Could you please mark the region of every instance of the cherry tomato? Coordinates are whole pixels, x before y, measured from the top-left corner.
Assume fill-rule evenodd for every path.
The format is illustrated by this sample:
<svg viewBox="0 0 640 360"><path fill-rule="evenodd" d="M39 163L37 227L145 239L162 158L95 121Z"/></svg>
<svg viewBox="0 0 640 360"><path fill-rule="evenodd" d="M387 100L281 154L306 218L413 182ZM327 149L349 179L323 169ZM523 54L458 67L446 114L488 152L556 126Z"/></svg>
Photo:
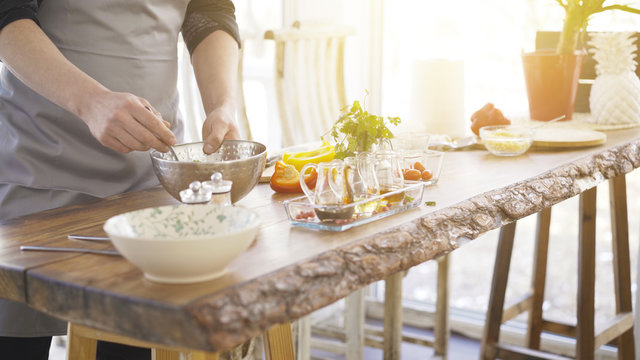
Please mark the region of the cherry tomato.
<svg viewBox="0 0 640 360"><path fill-rule="evenodd" d="M421 173L419 170L413 169L408 169L404 174L404 179L407 180L420 180L421 178Z"/></svg>

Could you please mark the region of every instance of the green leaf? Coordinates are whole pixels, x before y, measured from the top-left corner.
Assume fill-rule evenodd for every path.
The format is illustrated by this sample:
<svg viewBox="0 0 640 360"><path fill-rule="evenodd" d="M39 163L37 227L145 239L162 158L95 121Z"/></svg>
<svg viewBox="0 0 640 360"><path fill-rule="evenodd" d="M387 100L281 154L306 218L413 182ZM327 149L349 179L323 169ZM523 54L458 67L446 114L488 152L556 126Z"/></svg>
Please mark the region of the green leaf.
<svg viewBox="0 0 640 360"><path fill-rule="evenodd" d="M384 117L369 113L365 108L361 106L359 101L355 100L351 106L347 106L342 109L342 113L329 132L336 143L335 148L336 158L342 158L353 155L357 152L367 151L371 149L373 145L387 139L393 138L393 134L386 125L392 125L397 126L401 121L399 117ZM365 89L365 103L366 97L369 93Z"/></svg>

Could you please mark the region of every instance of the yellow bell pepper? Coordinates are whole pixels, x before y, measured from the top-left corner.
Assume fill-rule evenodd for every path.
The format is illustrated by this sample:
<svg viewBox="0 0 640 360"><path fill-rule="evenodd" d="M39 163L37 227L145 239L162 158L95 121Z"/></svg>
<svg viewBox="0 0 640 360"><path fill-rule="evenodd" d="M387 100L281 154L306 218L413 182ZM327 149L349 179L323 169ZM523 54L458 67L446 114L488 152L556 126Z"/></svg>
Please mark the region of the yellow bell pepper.
<svg viewBox="0 0 640 360"><path fill-rule="evenodd" d="M335 155L335 151L333 146L325 143L319 148L308 151L291 153L286 152L283 154L282 161L287 164L293 165L299 172L305 164L309 163L313 163L328 162L334 159Z"/></svg>

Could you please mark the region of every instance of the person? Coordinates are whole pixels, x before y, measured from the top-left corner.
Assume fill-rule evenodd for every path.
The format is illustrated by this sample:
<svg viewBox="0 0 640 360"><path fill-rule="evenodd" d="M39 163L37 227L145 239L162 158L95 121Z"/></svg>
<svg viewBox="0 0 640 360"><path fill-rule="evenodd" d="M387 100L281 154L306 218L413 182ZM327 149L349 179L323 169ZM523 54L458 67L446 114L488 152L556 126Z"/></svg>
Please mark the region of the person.
<svg viewBox="0 0 640 360"><path fill-rule="evenodd" d="M0 59L4 65L0 75L0 221L60 206L86 202L116 194L158 185L147 150L154 149L164 152L182 139L183 125L178 109L177 78L177 44L180 31L187 44L206 114L202 132L205 153L210 153L225 139L238 139L239 135L234 120L239 35L234 4L229 0L1 0L0 5ZM66 333L66 323L9 300L0 300L0 353L3 359L47 359L52 336ZM99 343L98 359L127 359L150 358L150 351Z"/></svg>

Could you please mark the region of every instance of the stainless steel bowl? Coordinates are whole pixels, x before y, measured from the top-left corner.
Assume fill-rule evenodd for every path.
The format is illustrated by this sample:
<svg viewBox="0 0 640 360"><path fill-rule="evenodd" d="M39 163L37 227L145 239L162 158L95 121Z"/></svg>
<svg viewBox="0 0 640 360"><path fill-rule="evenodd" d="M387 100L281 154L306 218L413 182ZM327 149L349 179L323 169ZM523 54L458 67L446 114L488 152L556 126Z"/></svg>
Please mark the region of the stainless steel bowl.
<svg viewBox="0 0 640 360"><path fill-rule="evenodd" d="M239 140L225 140L219 150L215 154L206 155L202 152L203 142L198 142L173 146L180 161L175 161L170 153L163 153L156 151L151 151L151 158L154 172L167 192L180 201L179 192L187 188L191 182L210 180L211 174L217 171L221 173L224 180L232 180L231 200L234 204L250 192L258 182L265 166L266 158L266 146L258 142Z"/></svg>

